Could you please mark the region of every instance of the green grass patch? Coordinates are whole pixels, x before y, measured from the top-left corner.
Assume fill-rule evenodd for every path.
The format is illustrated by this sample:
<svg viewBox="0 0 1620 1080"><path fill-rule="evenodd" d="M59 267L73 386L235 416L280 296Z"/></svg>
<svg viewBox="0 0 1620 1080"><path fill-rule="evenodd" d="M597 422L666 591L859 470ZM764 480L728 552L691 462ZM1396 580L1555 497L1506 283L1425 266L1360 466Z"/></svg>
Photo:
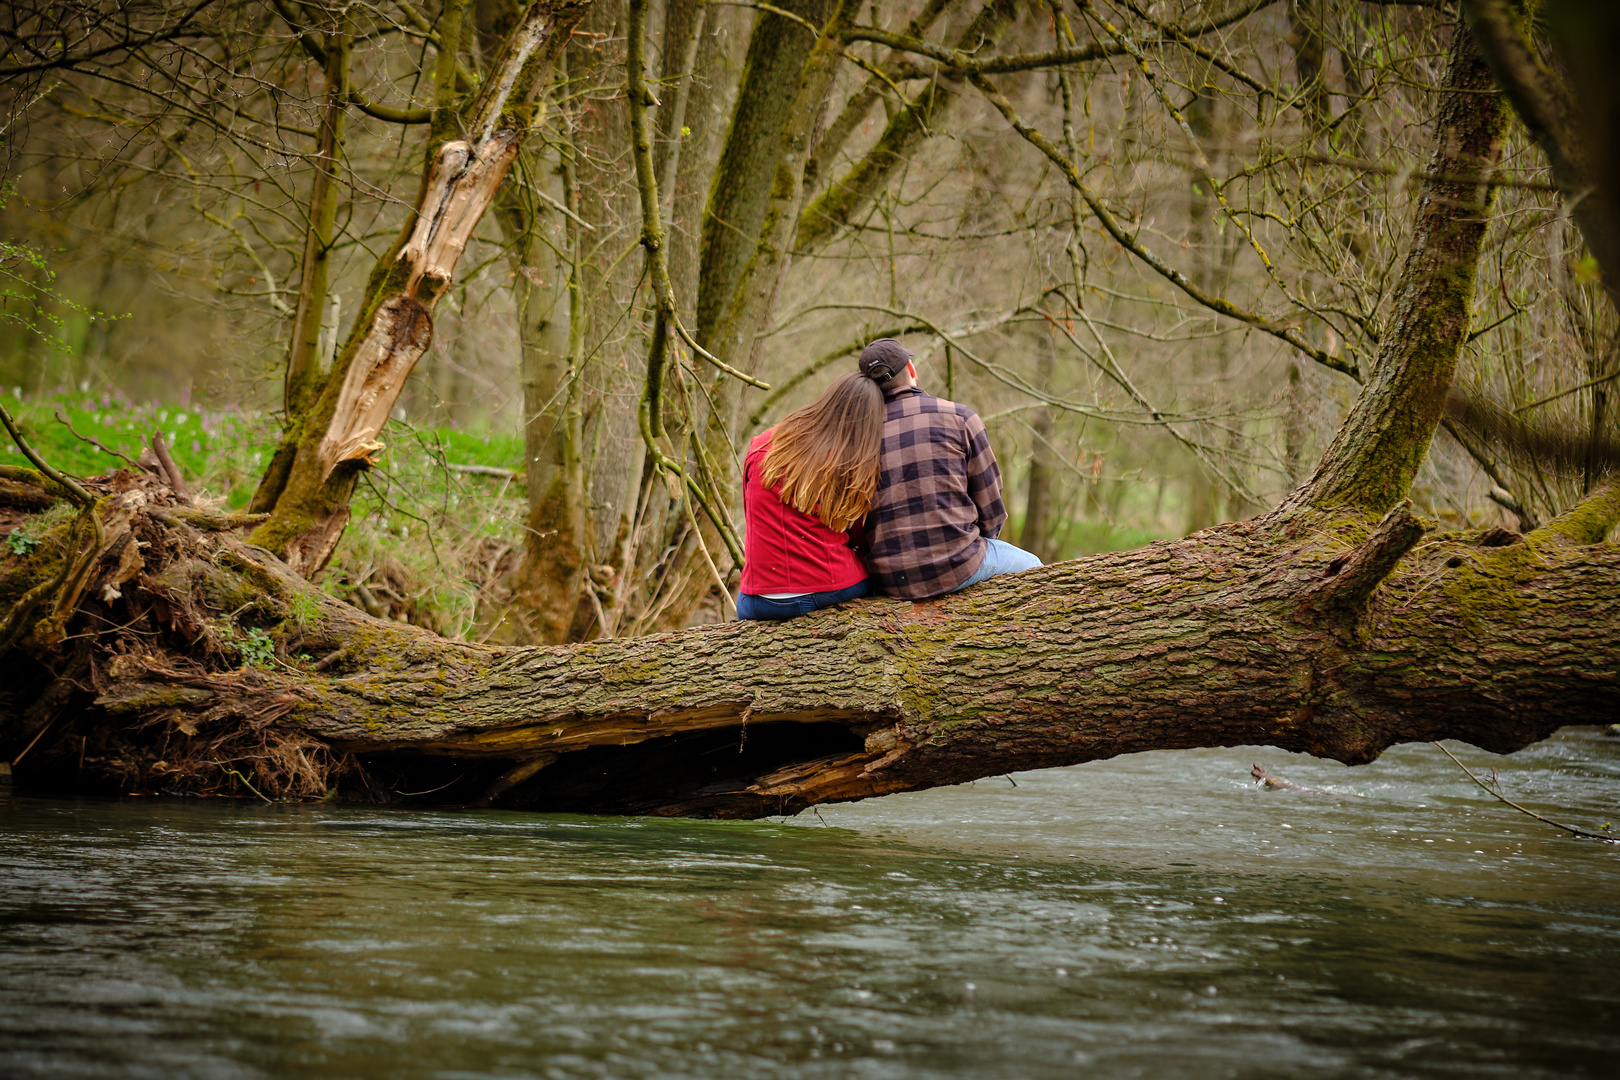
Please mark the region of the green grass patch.
<svg viewBox="0 0 1620 1080"><path fill-rule="evenodd" d="M79 477L99 475L127 465L120 457L103 451L75 435L74 431L134 460L153 433L161 431L190 486L220 498L231 510L243 507L251 497L261 469L275 445L280 429L266 414L202 409L151 402L137 403L110 395L60 394L38 399L12 397L6 404L31 444L53 468ZM26 465L30 464L8 437L0 446L0 463ZM72 430L58 418L65 417Z"/></svg>
<svg viewBox="0 0 1620 1080"><path fill-rule="evenodd" d="M1123 523L1116 524L1101 520L1069 521L1054 538L1061 558L1071 558L1082 555L1134 549L1171 535L1160 531Z"/></svg>
<svg viewBox="0 0 1620 1080"><path fill-rule="evenodd" d="M353 516L331 564L315 580L325 591L352 601L358 585L366 585L388 611L452 637L466 637L476 632L479 591L503 551L521 548L526 505L522 478L474 476L452 470L453 463L521 469L523 456L522 435L411 426L391 421L381 437L387 445L376 468L361 478L352 505ZM83 478L130 466L78 437L56 418L58 411L81 434L135 460L153 431L162 431L189 486L202 501L236 510L246 506L281 435L277 417L261 412L221 410L68 393L38 399L10 397L5 402L34 448L56 469ZM0 447L0 463L29 465L8 437ZM32 536L18 536L13 543L26 544Z"/></svg>

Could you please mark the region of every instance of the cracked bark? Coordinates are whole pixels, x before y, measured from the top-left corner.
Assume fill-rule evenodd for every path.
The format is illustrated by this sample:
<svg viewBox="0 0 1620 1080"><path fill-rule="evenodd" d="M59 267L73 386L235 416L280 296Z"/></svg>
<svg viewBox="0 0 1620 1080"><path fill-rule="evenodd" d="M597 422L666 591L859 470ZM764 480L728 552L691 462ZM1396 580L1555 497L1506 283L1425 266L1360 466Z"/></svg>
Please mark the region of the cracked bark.
<svg viewBox="0 0 1620 1080"><path fill-rule="evenodd" d="M1599 722L1620 708L1620 545L1589 542L1591 522L1561 521L1508 544L1481 534L1432 535L1380 577L1413 528L1403 513L1374 530L1364 515L1315 511L1224 526L1192 537L1028 571L933 603L868 600L784 624L728 623L646 638L516 650L444 641L422 630L375 620L311 589L281 563L224 532L179 533L162 521L167 490L128 475L100 489L109 538L80 607L80 625L112 626L76 666L58 649L17 665L0 711L0 746L12 755L56 717L64 717L18 769L19 784L61 788L91 780L125 790L231 789L213 763L231 761L269 795L334 791L361 798L446 786L427 801L564 809L746 817L1150 749L1263 743L1361 764L1395 742L1453 737L1504 753L1569 724ZM260 627L288 656L270 670L236 668L220 617L248 602L238 627ZM266 764L292 753L325 763L304 789ZM1601 517L1620 511L1612 488Z"/></svg>

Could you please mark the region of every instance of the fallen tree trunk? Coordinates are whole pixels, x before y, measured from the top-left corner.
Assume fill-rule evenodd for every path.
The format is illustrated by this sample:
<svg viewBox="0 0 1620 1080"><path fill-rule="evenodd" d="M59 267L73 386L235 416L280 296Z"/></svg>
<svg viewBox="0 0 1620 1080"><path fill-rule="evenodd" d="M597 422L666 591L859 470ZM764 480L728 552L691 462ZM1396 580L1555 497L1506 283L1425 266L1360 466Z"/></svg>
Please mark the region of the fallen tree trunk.
<svg viewBox="0 0 1620 1080"><path fill-rule="evenodd" d="M228 520L185 511L157 481L121 472L93 483L107 536L68 632L75 647L14 650L0 699L0 753L17 761L16 782L57 789L85 783L132 791L209 791L277 797L342 797L577 810L746 817L1151 749L1263 743L1361 764L1395 742L1450 738L1507 753L1569 724L1604 722L1620 712L1620 547L1591 539L1592 515L1620 512L1620 489L1533 534L1425 534L1402 505L1382 520L1310 511L1240 523L1133 551L1089 557L995 581L937 602L869 600L783 624L734 623L580 646L507 649L446 641L413 627L376 620L314 589L272 556L237 539ZM51 573L67 539L48 534L31 554L7 560L3 600ZM15 469L9 479L40 492L48 488Z"/></svg>

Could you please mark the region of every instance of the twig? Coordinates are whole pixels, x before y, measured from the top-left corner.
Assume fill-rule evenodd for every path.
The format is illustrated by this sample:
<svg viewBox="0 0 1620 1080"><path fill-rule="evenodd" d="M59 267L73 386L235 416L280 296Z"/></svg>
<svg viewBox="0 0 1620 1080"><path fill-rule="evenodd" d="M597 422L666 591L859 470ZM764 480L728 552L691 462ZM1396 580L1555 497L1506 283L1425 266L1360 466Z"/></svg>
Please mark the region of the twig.
<svg viewBox="0 0 1620 1080"><path fill-rule="evenodd" d="M1130 234L1081 177L1075 165L1042 134L1023 120L1007 97L985 77L970 70L968 79L1021 137L1046 155L1089 208L1098 222L1121 247L1203 306L1286 342L1320 364L1361 381L1361 373L1355 365L1309 343L1296 328L1284 322L1280 323L1239 307L1224 298L1211 294L1149 249Z"/></svg>
<svg viewBox="0 0 1620 1080"><path fill-rule="evenodd" d="M1508 799L1482 781L1446 748L1438 740L1433 744L1441 749L1473 782L1499 801L1539 821L1570 833L1578 837L1588 838L1611 844L1620 844L1620 838L1590 832L1551 820Z"/></svg>
<svg viewBox="0 0 1620 1080"><path fill-rule="evenodd" d="M1213 170L1190 124L1181 110L1174 105L1160 76L1148 63L1145 55L1124 32L1114 27L1095 9L1089 0L1082 0L1081 12L1099 23L1135 61L1146 82L1187 139L1203 179L1210 187L1215 198L1230 221L1242 232L1270 278L1287 300L1298 307L1306 307L1297 298L1255 236L1249 224L1233 210L1213 174ZM1146 17L1138 9L1137 14Z"/></svg>
<svg viewBox="0 0 1620 1080"><path fill-rule="evenodd" d="M1582 390L1608 382L1620 377L1620 368L1607 374L1572 387L1513 410L1515 415L1523 413Z"/></svg>
<svg viewBox="0 0 1620 1080"><path fill-rule="evenodd" d="M728 602L732 605L732 616L736 617L736 602L730 595L729 590L712 557L703 538L692 507L693 498L687 496L682 502L694 538L705 565L709 570L719 592L721 617L724 621ZM683 461L678 476L690 486ZM742 566L742 560L733 558L737 565Z"/></svg>
<svg viewBox="0 0 1620 1080"><path fill-rule="evenodd" d="M171 490L181 501L188 505L193 503L192 497L177 464L171 454L166 441L161 432L154 432L151 442L152 447Z"/></svg>
<svg viewBox="0 0 1620 1080"><path fill-rule="evenodd" d="M87 491L74 480L52 468L31 446L4 405L0 403L0 419L16 444L28 460L46 477L66 490L77 504L82 507L90 507L94 505L95 500Z"/></svg>
<svg viewBox="0 0 1620 1080"><path fill-rule="evenodd" d="M463 779L466 773L461 773L453 780L433 789L417 792L401 792L396 790L394 794L406 797L411 797L435 793L446 789Z"/></svg>
<svg viewBox="0 0 1620 1080"><path fill-rule="evenodd" d="M54 725L57 716L52 716L19 755L10 763L13 768L20 762L47 731Z"/></svg>
<svg viewBox="0 0 1620 1080"><path fill-rule="evenodd" d="M89 444L104 453L121 459L137 469L141 468L138 462L119 451L112 450L94 438L80 433L75 429L71 421L62 413L61 409L56 409L55 414L56 419L66 427L78 439Z"/></svg>
<svg viewBox="0 0 1620 1080"><path fill-rule="evenodd" d="M1316 153L1303 153L1292 156L1294 160L1327 166L1342 167L1353 171L1398 178L1404 181L1432 181L1442 183L1478 183L1478 176L1436 174L1407 166L1388 166L1357 158ZM1493 176L1491 182L1494 186L1546 192L1558 192L1562 190L1556 184L1530 180Z"/></svg>
<svg viewBox="0 0 1620 1080"><path fill-rule="evenodd" d="M471 475L507 479L513 479L520 475L518 471L510 468L477 464L446 463L446 469L453 472Z"/></svg>
<svg viewBox="0 0 1620 1080"><path fill-rule="evenodd" d="M226 775L237 777L248 790L268 804L274 801L264 795L255 788L242 773L234 769L222 769L222 772ZM215 763L218 765L223 763Z"/></svg>

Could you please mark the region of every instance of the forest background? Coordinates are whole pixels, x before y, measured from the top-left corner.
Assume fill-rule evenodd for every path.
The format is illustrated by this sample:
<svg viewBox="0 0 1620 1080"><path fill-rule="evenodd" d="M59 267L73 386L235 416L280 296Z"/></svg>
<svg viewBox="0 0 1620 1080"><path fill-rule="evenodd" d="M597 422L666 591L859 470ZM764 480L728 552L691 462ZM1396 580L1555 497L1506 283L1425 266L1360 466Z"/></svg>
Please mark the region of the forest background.
<svg viewBox="0 0 1620 1080"><path fill-rule="evenodd" d="M456 636L520 644L630 635L723 618L736 580L736 456L749 437L818 392L872 336L903 336L918 353L924 385L983 414L1006 475L1010 539L1052 560L1136 545L1265 511L1302 481L1342 420L1387 326L1432 140L1431 117L1457 15L1451 3L1236 0L1054 4L929 0L860 10L806 122L801 199L777 277L745 297L785 162L776 138L799 104L807 57L834 4L598 1L586 9L554 66L535 124L439 297L426 350L408 374L327 566L306 566L325 590L360 607ZM120 464L54 418L132 458L161 430L193 487L232 509L248 508L334 361L358 343L355 325L443 139L458 134L520 10L503 3L115 2L9 6L7 13L0 384L52 462L86 475ZM1516 128L1503 154L1457 387L1602 446L1617 433L1609 396L1618 363L1615 310L1539 149ZM1410 494L1420 512L1456 527L1533 528L1575 503L1601 475L1600 459L1497 458L1484 439L1447 419ZM689 343L664 324L632 120L645 114L672 313ZM637 416L665 337L669 345L654 450ZM740 314L765 315L745 348L721 349ZM649 76L645 110L629 107L640 63ZM1049 133L1045 154L1017 125ZM979 72L972 56L1015 58Z"/></svg>

